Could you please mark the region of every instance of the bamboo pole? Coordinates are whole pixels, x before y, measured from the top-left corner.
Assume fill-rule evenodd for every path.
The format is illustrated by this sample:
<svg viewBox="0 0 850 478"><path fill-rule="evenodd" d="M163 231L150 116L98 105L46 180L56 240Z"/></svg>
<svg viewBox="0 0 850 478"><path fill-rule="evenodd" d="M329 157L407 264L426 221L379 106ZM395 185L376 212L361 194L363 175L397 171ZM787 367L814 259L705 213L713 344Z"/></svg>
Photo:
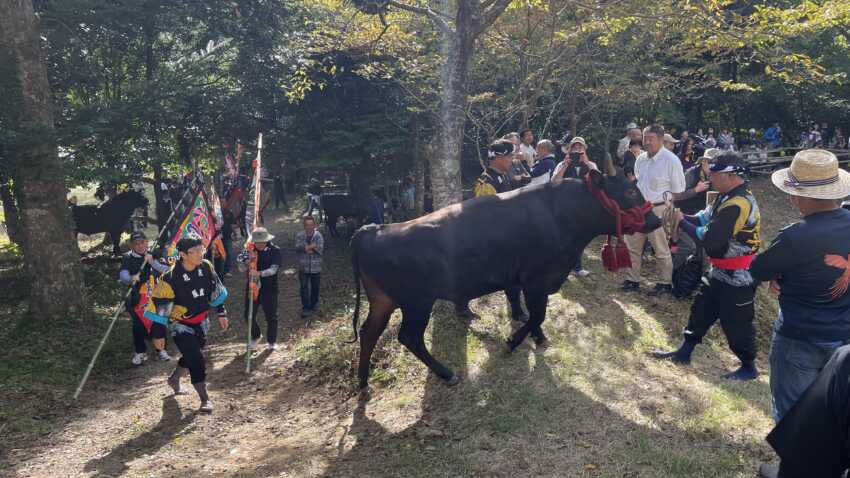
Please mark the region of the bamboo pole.
<svg viewBox="0 0 850 478"><path fill-rule="evenodd" d="M78 385L73 396L73 400L77 400L81 392L87 381L99 355L112 331L125 303L131 294L135 283L129 287L122 300L117 306L106 332L101 340ZM156 239L154 250L160 246L160 242L164 232L168 230L168 226L175 216L176 211L180 208L188 194L194 189L194 184L198 177L196 173L192 182L182 196L177 208L172 208L172 212L166 222L161 229ZM143 263L142 270L149 264Z"/></svg>

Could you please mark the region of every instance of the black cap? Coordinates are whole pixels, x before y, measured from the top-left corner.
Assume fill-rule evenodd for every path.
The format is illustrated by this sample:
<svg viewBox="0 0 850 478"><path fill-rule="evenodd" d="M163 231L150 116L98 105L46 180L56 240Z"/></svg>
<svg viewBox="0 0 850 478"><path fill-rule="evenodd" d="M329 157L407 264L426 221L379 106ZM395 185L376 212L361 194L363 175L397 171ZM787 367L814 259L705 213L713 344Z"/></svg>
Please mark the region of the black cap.
<svg viewBox="0 0 850 478"><path fill-rule="evenodd" d="M514 150L514 145L511 141L504 139L499 139L490 144L488 148L488 158L493 159L498 156L504 156L512 154Z"/></svg>
<svg viewBox="0 0 850 478"><path fill-rule="evenodd" d="M721 172L734 173L740 175L742 175L748 171L747 165L738 155L732 152L725 152L711 160L709 168L711 172Z"/></svg>
<svg viewBox="0 0 850 478"><path fill-rule="evenodd" d="M200 238L194 237L186 237L179 240L176 245L178 252L187 253L189 249L203 244Z"/></svg>
<svg viewBox="0 0 850 478"><path fill-rule="evenodd" d="M147 236L141 231L136 231L131 233L130 238L131 241L142 240L147 240Z"/></svg>

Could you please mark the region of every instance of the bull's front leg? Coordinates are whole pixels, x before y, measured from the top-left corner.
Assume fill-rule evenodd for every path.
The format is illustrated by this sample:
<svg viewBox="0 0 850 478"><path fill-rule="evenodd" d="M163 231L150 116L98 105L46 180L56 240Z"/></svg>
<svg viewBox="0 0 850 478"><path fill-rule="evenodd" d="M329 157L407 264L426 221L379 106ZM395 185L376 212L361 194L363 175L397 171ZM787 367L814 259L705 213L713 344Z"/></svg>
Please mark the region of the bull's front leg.
<svg viewBox="0 0 850 478"><path fill-rule="evenodd" d="M544 292L532 291L524 288L524 293L529 314L529 319L527 323L514 332L507 341L508 350L511 352L516 348L525 340L526 336L530 334L534 340L536 345L540 346L544 345L547 340L542 330L542 324L544 320L548 303L548 295Z"/></svg>

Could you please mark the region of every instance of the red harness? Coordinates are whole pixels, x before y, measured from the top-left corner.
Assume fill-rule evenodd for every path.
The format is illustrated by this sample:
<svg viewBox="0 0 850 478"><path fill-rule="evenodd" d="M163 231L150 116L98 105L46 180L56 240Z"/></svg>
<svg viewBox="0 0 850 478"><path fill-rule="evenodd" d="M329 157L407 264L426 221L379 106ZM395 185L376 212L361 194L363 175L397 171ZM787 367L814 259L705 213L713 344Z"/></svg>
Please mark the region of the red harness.
<svg viewBox="0 0 850 478"><path fill-rule="evenodd" d="M604 267L611 272L615 272L622 268L630 268L631 264L629 252L622 238L623 234L633 234L639 232L645 225L645 216L652 208L652 204L647 201L642 205L633 207L623 211L617 202L613 200L601 189L594 184L589 173L582 178L590 193L599 201L603 208L615 218L616 226L616 245L612 243L612 235L608 235L607 240L602 249L602 258Z"/></svg>

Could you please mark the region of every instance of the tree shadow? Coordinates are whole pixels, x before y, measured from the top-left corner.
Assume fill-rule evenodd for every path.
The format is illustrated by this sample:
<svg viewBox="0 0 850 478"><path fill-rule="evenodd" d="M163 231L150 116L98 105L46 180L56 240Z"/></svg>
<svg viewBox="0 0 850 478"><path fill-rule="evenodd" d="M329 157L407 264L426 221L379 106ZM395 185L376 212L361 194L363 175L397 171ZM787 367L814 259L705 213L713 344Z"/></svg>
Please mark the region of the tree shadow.
<svg viewBox="0 0 850 478"><path fill-rule="evenodd" d="M352 412L352 423L345 433L356 442L346 450L339 448L321 476L598 476L706 476L730 476L748 469L755 458L721 431L690 432L657 408L640 409L635 417L610 406L595 392L572 385L576 372L563 362L557 350L539 349L527 342L508 355L502 344L505 324L497 324L498 332L476 326L467 327L439 308L435 314L431 349L436 357L464 376L461 384L450 389L430 372L425 380L420 419L400 431L391 433L379 420L367 417L368 404L382 401L383 390L374 391L370 402L361 401ZM470 336L485 347L473 363L457 363L469 359ZM694 410L705 409L705 404L684 395L681 400ZM601 384L609 380L603 373L592 377Z"/></svg>
<svg viewBox="0 0 850 478"><path fill-rule="evenodd" d="M163 399L161 420L149 430L126 442L114 448L105 456L91 460L85 464L84 471L95 472L99 475L106 476L115 476L125 473L129 468L128 463L140 457L154 453L174 440L178 435L191 432L194 427L195 412L190 412L185 415L182 414L176 398L172 395Z"/></svg>

